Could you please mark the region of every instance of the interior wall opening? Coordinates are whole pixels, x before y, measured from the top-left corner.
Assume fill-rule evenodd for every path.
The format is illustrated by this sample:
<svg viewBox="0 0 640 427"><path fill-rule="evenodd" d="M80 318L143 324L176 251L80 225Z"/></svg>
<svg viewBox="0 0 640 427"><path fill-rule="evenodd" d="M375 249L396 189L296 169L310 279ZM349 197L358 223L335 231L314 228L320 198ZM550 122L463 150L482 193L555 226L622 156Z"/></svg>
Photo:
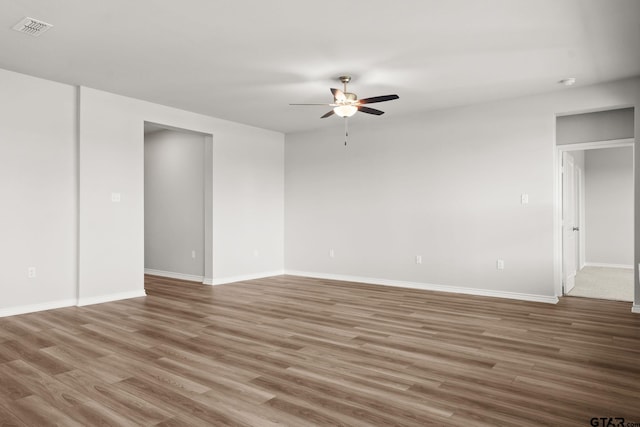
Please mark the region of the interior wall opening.
<svg viewBox="0 0 640 427"><path fill-rule="evenodd" d="M211 226L211 183L212 171L211 150L212 136L183 129L177 129L166 125L144 122L144 216L145 274L149 274L205 283L211 280L212 251Z"/></svg>
<svg viewBox="0 0 640 427"><path fill-rule="evenodd" d="M634 302L634 108L598 112L557 117L556 124L560 217L562 287L560 295L616 300Z"/></svg>

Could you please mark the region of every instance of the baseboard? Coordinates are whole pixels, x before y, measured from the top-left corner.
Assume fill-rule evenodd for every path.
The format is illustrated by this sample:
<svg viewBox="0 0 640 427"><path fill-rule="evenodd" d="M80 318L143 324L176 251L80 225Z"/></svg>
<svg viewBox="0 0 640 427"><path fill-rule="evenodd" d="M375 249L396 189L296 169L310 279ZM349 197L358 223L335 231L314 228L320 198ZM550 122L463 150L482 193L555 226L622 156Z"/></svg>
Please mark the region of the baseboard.
<svg viewBox="0 0 640 427"><path fill-rule="evenodd" d="M218 285L231 283L264 278L269 277L281 275L285 274L283 270L276 270L274 271L262 272L245 275L233 276L218 278L210 279L210 283L205 283L212 285Z"/></svg>
<svg viewBox="0 0 640 427"><path fill-rule="evenodd" d="M621 264L600 263L592 262L586 262L584 267L597 267L614 268L629 269L633 269L633 265Z"/></svg>
<svg viewBox="0 0 640 427"><path fill-rule="evenodd" d="M256 279L275 276L284 274L283 270L256 273L245 275L232 276L220 278L208 278L201 276L192 275L145 268L145 274L182 280L198 282L207 285L218 285Z"/></svg>
<svg viewBox="0 0 640 427"><path fill-rule="evenodd" d="M179 273L145 268L144 273L146 274L164 277L182 280L203 283L205 278L201 276Z"/></svg>
<svg viewBox="0 0 640 427"><path fill-rule="evenodd" d="M355 276L330 274L289 270L285 270L285 274L298 276L363 283L370 284L399 287L423 290L455 293L482 296L537 302L556 304L559 299L555 296L550 296L520 293L463 287L416 282L400 281Z"/></svg>
<svg viewBox="0 0 640 427"><path fill-rule="evenodd" d="M640 314L640 305L638 304L633 304L631 312L634 313Z"/></svg>
<svg viewBox="0 0 640 427"><path fill-rule="evenodd" d="M111 294L93 297L79 298L77 304L79 306L84 306L103 303L121 300L141 297L146 296L144 289L140 290Z"/></svg>
<svg viewBox="0 0 640 427"><path fill-rule="evenodd" d="M0 317L5 317L48 310L74 306L76 305L76 299L68 299L66 300L62 300L28 305L15 307L5 308L0 308Z"/></svg>

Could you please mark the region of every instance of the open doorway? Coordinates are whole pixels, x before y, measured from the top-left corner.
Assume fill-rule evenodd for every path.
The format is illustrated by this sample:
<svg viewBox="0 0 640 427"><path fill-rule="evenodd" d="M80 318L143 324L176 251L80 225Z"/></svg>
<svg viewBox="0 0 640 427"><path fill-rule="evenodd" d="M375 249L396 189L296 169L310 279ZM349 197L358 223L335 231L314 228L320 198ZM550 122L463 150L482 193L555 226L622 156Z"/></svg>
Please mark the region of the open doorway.
<svg viewBox="0 0 640 427"><path fill-rule="evenodd" d="M584 113L560 115L556 117L556 200L555 204L556 274L556 295L565 295L617 300L633 302L634 296L634 241L634 186L635 110L631 107Z"/></svg>
<svg viewBox="0 0 640 427"><path fill-rule="evenodd" d="M212 250L212 241L210 237L211 201L211 178L212 174L211 149L212 136L200 133L153 123L145 122L144 131L144 190L145 274L174 278L205 283L211 280Z"/></svg>
<svg viewBox="0 0 640 427"><path fill-rule="evenodd" d="M633 266L634 206L634 165L633 108L622 109L560 117L557 121L557 146L559 197L559 224L561 240L562 295L634 302Z"/></svg>
<svg viewBox="0 0 640 427"><path fill-rule="evenodd" d="M562 155L563 163L562 184L563 200L563 273L564 295L627 301L633 302L633 144L621 145L613 148L593 148L581 150L563 151Z"/></svg>

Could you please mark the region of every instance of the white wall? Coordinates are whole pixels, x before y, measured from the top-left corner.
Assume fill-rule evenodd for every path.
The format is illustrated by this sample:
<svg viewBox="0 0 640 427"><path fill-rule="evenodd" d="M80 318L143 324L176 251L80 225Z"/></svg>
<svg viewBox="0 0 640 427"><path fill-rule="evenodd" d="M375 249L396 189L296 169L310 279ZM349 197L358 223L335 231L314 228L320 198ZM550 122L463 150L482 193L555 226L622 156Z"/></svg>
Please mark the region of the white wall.
<svg viewBox="0 0 640 427"><path fill-rule="evenodd" d="M204 218L205 148L205 135L171 130L162 130L145 134L144 145L144 203L145 269L149 269L198 277L201 282L204 274L205 235ZM211 170L206 174L211 177Z"/></svg>
<svg viewBox="0 0 640 427"><path fill-rule="evenodd" d="M80 255L79 275L81 303L135 295L143 292L144 247L143 180L143 125L144 121L213 135L213 197L212 239L213 243L213 283L220 283L246 277L262 276L281 272L283 263L283 134L273 132L82 87L80 93ZM111 203L111 192L121 192L121 203Z"/></svg>
<svg viewBox="0 0 640 427"><path fill-rule="evenodd" d="M214 133L213 146L213 249L214 253L213 260L214 284L242 278L273 274L282 274L284 263L284 136L278 133L265 131L255 128L245 127L242 133L223 135Z"/></svg>
<svg viewBox="0 0 640 427"><path fill-rule="evenodd" d="M586 263L622 265L633 266L633 147L623 147L605 149L587 150L585 154L585 171L586 193L585 202L586 236Z"/></svg>
<svg viewBox="0 0 640 427"><path fill-rule="evenodd" d="M147 121L213 135L205 159L215 171L212 180L205 183L214 211L205 219L206 239L213 242L213 259L206 259L205 266L214 283L279 273L283 266L283 185L284 135L260 129L82 87L78 88L7 71L0 70L0 294L0 316L74 304L86 304L143 295L144 253L144 191L143 124ZM27 268L37 267L37 278L27 280ZM122 195L119 204L111 201L112 192Z"/></svg>
<svg viewBox="0 0 640 427"><path fill-rule="evenodd" d="M213 169L211 238L213 242L212 274L214 283L281 272L283 264L291 270L457 286L546 297L554 296L553 181L555 114L640 105L640 80L633 79L515 100L435 112L400 120L383 116L352 120L350 146L342 146L342 128L286 136L286 183L283 178L283 134L276 133L82 87L77 88L0 70L0 167L2 197L0 255L1 314L71 303L77 293L82 304L142 294L144 265L143 210L143 122L147 121L214 135L211 159ZM26 280L26 266L38 266L38 278ZM506 269L500 273L494 269L497 256L506 259ZM635 244L640 246L640 216L636 215ZM529 193L530 205L520 206L520 192ZM639 108L634 109L636 135L640 126ZM121 193L121 203L111 203L111 192ZM422 266L412 262L416 253L425 257ZM283 186L287 195L285 233ZM286 238L286 262L283 262L283 234ZM636 305L640 302L636 267ZM635 185L636 203L640 200L640 185ZM326 256L329 248L335 249L336 258ZM635 251L635 266L640 262L640 251ZM640 183L640 175L636 167L635 181Z"/></svg>
<svg viewBox="0 0 640 427"><path fill-rule="evenodd" d="M556 294L554 278L559 268L554 261L554 180L555 114L634 105L639 90L639 80L635 79L512 100L427 113L404 119L363 117L351 124L349 146L343 147L340 128L286 135L285 270L314 275L385 281L402 281L427 287L433 284L467 288L477 292L492 291L550 298ZM520 204L520 193L528 193L530 203L524 206ZM497 258L505 259L505 271L496 271ZM423 255L423 265L414 264L414 255ZM328 256L329 249L335 249L335 259Z"/></svg>
<svg viewBox="0 0 640 427"><path fill-rule="evenodd" d="M74 87L34 78L0 69L0 179L0 316L72 304L76 297L77 217L77 148L76 91ZM27 271L30 266L36 267L36 278L27 279Z"/></svg>

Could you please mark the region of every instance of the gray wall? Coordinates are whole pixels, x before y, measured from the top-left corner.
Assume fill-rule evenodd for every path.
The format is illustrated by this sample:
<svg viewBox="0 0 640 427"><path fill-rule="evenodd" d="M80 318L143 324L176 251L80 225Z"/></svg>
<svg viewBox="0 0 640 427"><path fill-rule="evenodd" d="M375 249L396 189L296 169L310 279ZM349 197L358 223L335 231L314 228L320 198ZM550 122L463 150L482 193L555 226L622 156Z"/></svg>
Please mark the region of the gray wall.
<svg viewBox="0 0 640 427"><path fill-rule="evenodd" d="M345 148L340 129L286 135L286 237L285 264L287 270L321 273L536 295L554 296L553 279L552 150L543 137L554 129L545 115L533 114L526 104L512 101L429 113L415 118L396 120L361 117L350 126L350 142ZM505 259L505 270L496 270L496 259ZM529 205L521 205L521 193L529 194ZM415 264L416 255L422 256L423 264ZM334 248L334 259L327 255Z"/></svg>
<svg viewBox="0 0 640 427"><path fill-rule="evenodd" d="M167 130L145 133L144 150L144 194L145 268L167 272L204 277L205 232L204 225L204 194L205 175L210 176L212 171L205 171L205 136L200 134ZM191 254L195 251L195 259Z"/></svg>
<svg viewBox="0 0 640 427"><path fill-rule="evenodd" d="M561 145L566 144L632 138L634 137L634 108L623 108L596 112L561 116L557 118L557 123L556 144Z"/></svg>
<svg viewBox="0 0 640 427"><path fill-rule="evenodd" d="M585 181L586 259L587 263L611 264L633 266L633 147L616 148L588 150L585 153Z"/></svg>
<svg viewBox="0 0 640 427"><path fill-rule="evenodd" d="M384 282L399 282L432 288L437 285L524 295L552 296L557 294L561 269L558 237L554 233L554 143L556 139L556 114L633 105L640 90L639 80L635 79L536 96L426 113L409 118L355 116L351 122L349 146L344 147L341 127L286 135L285 269L292 272ZM505 260L505 270L497 271L495 261L500 258ZM529 194L529 205L520 205L521 193ZM415 264L415 255L422 255L423 264ZM328 256L329 249L334 249L335 257Z"/></svg>

